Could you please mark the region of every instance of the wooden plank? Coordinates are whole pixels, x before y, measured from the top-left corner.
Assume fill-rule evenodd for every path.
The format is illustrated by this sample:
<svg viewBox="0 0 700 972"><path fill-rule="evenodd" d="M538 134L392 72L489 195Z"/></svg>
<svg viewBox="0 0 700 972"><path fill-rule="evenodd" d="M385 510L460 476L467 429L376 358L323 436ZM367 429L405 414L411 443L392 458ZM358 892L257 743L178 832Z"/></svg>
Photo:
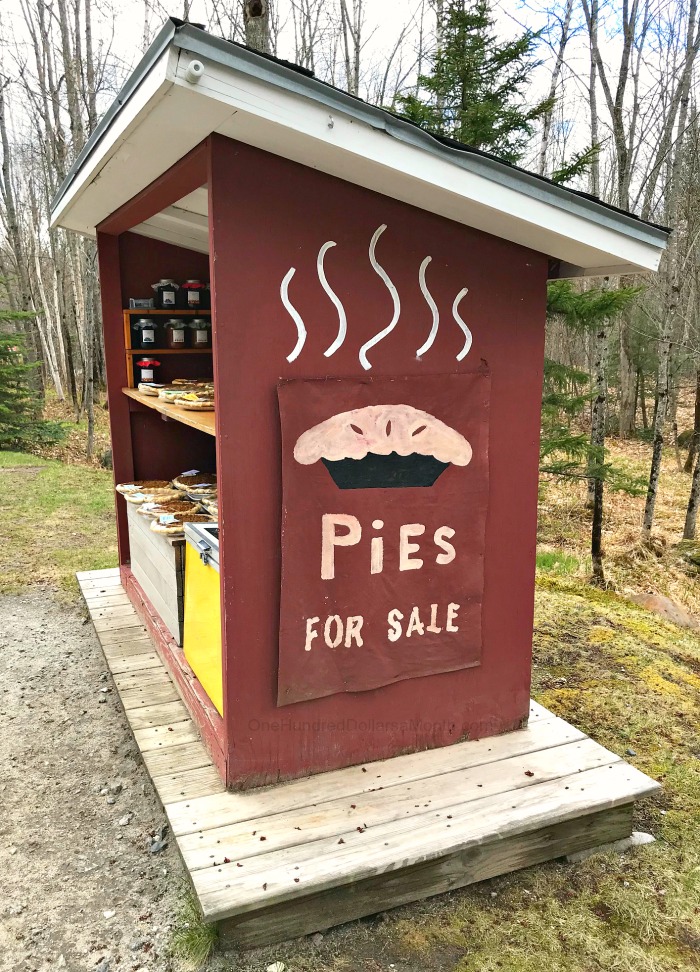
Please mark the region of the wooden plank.
<svg viewBox="0 0 700 972"><path fill-rule="evenodd" d="M175 608L163 601L157 588L150 585L147 578L140 571L136 570L134 576L141 586L157 614L178 646L182 644L182 627L184 620L184 602L182 598L176 601L177 606Z"/></svg>
<svg viewBox="0 0 700 972"><path fill-rule="evenodd" d="M123 706L127 713L127 717L130 718L129 713L141 709L171 703L180 703L180 697L175 685L168 679L162 684L148 686L148 691L137 687L126 689L117 687ZM157 673L157 669L143 671L137 674L145 675L152 671ZM136 673L126 673L132 675Z"/></svg>
<svg viewBox="0 0 700 972"><path fill-rule="evenodd" d="M251 914L227 919L219 924L219 939L224 947L251 948L273 944L334 927L339 924L452 890L515 870L539 864L578 850L588 849L629 836L632 829L632 805L628 804L503 839L497 838L463 851L452 852L435 860L420 863L345 886L310 895L300 896L290 901L266 907Z"/></svg>
<svg viewBox="0 0 700 972"><path fill-rule="evenodd" d="M162 599L173 605L177 599L183 597L183 578L182 569L177 567L163 556L162 551L152 545L139 534L130 533L131 553L131 569L141 584L141 577L147 577L151 588L157 588ZM159 535L151 534L154 538Z"/></svg>
<svg viewBox="0 0 700 972"><path fill-rule="evenodd" d="M473 812L478 814L481 801L501 793L512 792L615 762L619 758L588 739L578 742L464 770L460 770L365 794L346 797L308 808L304 811L294 810L256 821L254 828L249 821L179 837L179 846L187 867L191 871L210 866L212 856L221 861L225 857L239 861L302 844L306 847L314 841L334 836L345 837L359 826L366 829L411 817L419 828L424 817L432 818L452 811L455 806L473 805Z"/></svg>
<svg viewBox="0 0 700 972"><path fill-rule="evenodd" d="M138 506L129 503L127 513L130 530L142 538L145 543L149 545L158 557L162 559L169 568L182 571L183 567L183 553L185 542L183 538L175 538L155 533L150 529L152 520L138 512Z"/></svg>
<svg viewBox="0 0 700 972"><path fill-rule="evenodd" d="M163 665L157 654L153 652L147 652L134 655L117 657L107 660L112 674L119 674L130 671L138 671L142 669L155 668L159 668Z"/></svg>
<svg viewBox="0 0 700 972"><path fill-rule="evenodd" d="M130 602L120 604L98 605L90 606L89 611L91 620L95 621L106 620L114 618L135 618L137 623L140 623L133 607Z"/></svg>
<svg viewBox="0 0 700 972"><path fill-rule="evenodd" d="M529 720L544 721L555 717L553 713L548 710L534 700L530 700Z"/></svg>
<svg viewBox="0 0 700 972"><path fill-rule="evenodd" d="M120 571L118 566L113 568L109 568L86 571L82 571L76 572L76 577L80 583L87 582L109 578L120 577Z"/></svg>
<svg viewBox="0 0 700 972"><path fill-rule="evenodd" d="M186 798L191 798L225 792L225 787L213 764L195 769L163 776L156 777L154 783L159 797L163 805Z"/></svg>
<svg viewBox="0 0 700 972"><path fill-rule="evenodd" d="M156 612L178 645L182 645L182 632L184 617L184 588L183 557L184 541L173 542L168 538L160 536L150 530L150 520L140 515L131 504L128 513L128 523L132 573Z"/></svg>
<svg viewBox="0 0 700 972"><path fill-rule="evenodd" d="M148 635L147 629L142 625L137 626L135 625L127 628L119 628L102 631L98 631L97 633L102 646L131 642L136 640L147 639Z"/></svg>
<svg viewBox="0 0 700 972"><path fill-rule="evenodd" d="M121 630L129 631L135 628L141 628L144 632L146 629L141 623L136 613L133 609L126 615L122 615L112 616L108 614L105 616L94 620L93 624L98 635L105 633L112 633Z"/></svg>
<svg viewBox="0 0 700 972"><path fill-rule="evenodd" d="M94 596L90 596L90 592L83 592L83 597L90 613L96 609L108 606L130 605L131 603L126 593L123 590L118 593L109 593L95 592ZM118 589L114 588L109 591L115 591Z"/></svg>
<svg viewBox="0 0 700 972"><path fill-rule="evenodd" d="M193 742L161 750L154 750L143 753L144 762L153 780L160 776L169 776L177 772L184 772L203 767L211 766L211 759L204 746L201 742Z"/></svg>
<svg viewBox="0 0 700 972"><path fill-rule="evenodd" d="M337 837L313 843L306 848L295 847L256 858L239 869L234 862L195 871L192 878L206 921L218 920L308 893L315 893L367 879L379 874L473 848L490 840L503 839L630 803L659 789L659 785L632 767L620 761L611 765L529 787L517 794L507 793L478 801L478 809L471 803L455 807L450 815L424 816L419 825L411 816L366 831L349 833L339 848Z"/></svg>
<svg viewBox="0 0 700 972"><path fill-rule="evenodd" d="M154 353L160 355L191 355L212 354L212 349L187 347L183 349L158 348ZM127 349L127 354L132 355L145 355L144 349ZM177 312L178 316L185 312L178 308L176 311L168 312L172 314ZM141 311L142 315L146 313L150 316L154 312L151 310ZM203 317L205 312L201 312Z"/></svg>
<svg viewBox="0 0 700 972"><path fill-rule="evenodd" d="M179 598L174 590L170 592L170 602L164 600L161 594L161 588L165 583L166 578L161 578L157 585L152 584L150 576L132 562L132 568L134 576L139 583L154 609L178 646L182 645L182 634L184 619L184 598ZM134 550L137 545L132 545L132 554Z"/></svg>
<svg viewBox="0 0 700 972"><path fill-rule="evenodd" d="M184 704L179 699L148 705L133 706L126 710L126 716L133 731L162 726L167 726L174 723L184 722L189 719L189 713Z"/></svg>
<svg viewBox="0 0 700 972"><path fill-rule="evenodd" d="M130 641L103 645L102 649L108 661L115 658L126 657L133 655L141 654L152 650L152 643L149 639L144 637Z"/></svg>
<svg viewBox="0 0 700 972"><path fill-rule="evenodd" d="M123 393L146 407L153 409L173 420L177 421L211 435L216 435L215 411L189 411L162 400L156 397L144 395L133 388L122 388Z"/></svg>
<svg viewBox="0 0 700 972"><path fill-rule="evenodd" d="M164 725L159 725L135 730L133 734L142 754L150 751L163 750L185 744L199 741L199 735L191 719L187 716L184 721L174 722Z"/></svg>
<svg viewBox="0 0 700 972"><path fill-rule="evenodd" d="M116 588L121 588L122 586L120 577L103 578L92 581L85 580L79 581L79 585L83 593L88 592L103 593Z"/></svg>
<svg viewBox="0 0 700 972"><path fill-rule="evenodd" d="M120 598L125 599L128 603L129 597L122 584L116 585L112 584L110 587L100 588L90 588L86 590L81 589L80 593L88 606L92 604L98 604L103 601L107 603L112 600L116 601Z"/></svg>
<svg viewBox="0 0 700 972"><path fill-rule="evenodd" d="M385 788L454 771L462 771L479 765L562 745L584 739L584 734L562 720L555 718L497 737L468 742L333 771L271 787L198 800L168 807L174 833L181 835L315 805L344 796L367 793L381 786Z"/></svg>
<svg viewBox="0 0 700 972"><path fill-rule="evenodd" d="M141 673L135 672L131 672L115 675L114 680L116 686L120 693L126 690L136 690L145 691L151 687L164 686L172 684L172 680L165 666L161 665L161 669L153 669L145 671Z"/></svg>

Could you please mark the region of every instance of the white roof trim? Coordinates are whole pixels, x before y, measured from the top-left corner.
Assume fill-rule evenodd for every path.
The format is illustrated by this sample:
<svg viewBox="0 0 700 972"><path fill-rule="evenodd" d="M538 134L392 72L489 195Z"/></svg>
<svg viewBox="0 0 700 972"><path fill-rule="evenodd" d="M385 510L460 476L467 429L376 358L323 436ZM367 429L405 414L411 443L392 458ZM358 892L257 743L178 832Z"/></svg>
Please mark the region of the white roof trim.
<svg viewBox="0 0 700 972"><path fill-rule="evenodd" d="M445 146L403 122L302 75L190 27L179 28L152 64L139 67L140 77L125 103L111 114L86 158L78 161L57 199L51 223L92 236L97 225L215 131L415 206L541 252L560 262L560 274L568 276L618 274L657 269L667 236L665 231L496 161ZM176 204L133 230L206 252L206 217L194 218ZM203 61L204 73L195 85L186 79L187 67L195 59Z"/></svg>

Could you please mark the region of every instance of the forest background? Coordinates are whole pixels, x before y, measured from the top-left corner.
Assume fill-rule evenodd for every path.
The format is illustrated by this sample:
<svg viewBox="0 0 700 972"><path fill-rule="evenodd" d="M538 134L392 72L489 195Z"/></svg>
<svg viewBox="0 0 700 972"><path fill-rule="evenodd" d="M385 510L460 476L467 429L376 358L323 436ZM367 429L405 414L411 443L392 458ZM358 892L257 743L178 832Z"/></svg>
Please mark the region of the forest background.
<svg viewBox="0 0 700 972"><path fill-rule="evenodd" d="M91 240L49 228L50 201L109 103L168 15L198 23L214 33L298 63L326 81L408 117L432 131L451 136L674 230L658 275L550 284L542 434L543 476L586 483L592 516L591 563L593 580L603 584L603 497L606 489L647 494L638 539L651 545L664 444L674 446L687 475L684 539L693 539L700 492L700 150L697 66L700 41L697 0L511 0L498 6L486 0L418 0L377 5L361 0L196 0L168 8L156 0L118 5L106 0L15 0L3 16L0 70L0 302L0 415L1 447L22 447L60 437L62 429L40 419L47 401L67 404L76 422L86 421L86 458L95 455L95 415L104 391L105 377L95 245ZM648 471L633 476L610 460L606 436L648 441Z"/></svg>

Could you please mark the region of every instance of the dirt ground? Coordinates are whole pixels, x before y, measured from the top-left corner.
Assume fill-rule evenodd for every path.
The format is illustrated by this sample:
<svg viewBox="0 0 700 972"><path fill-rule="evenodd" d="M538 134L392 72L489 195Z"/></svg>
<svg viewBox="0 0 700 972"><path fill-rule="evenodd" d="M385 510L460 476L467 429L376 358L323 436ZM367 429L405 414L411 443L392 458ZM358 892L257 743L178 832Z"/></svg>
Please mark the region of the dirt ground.
<svg viewBox="0 0 700 972"><path fill-rule="evenodd" d="M0 828L0 971L9 972L57 969L105 972L172 969L167 947L171 924L179 910L184 876L173 844L155 856L148 852L148 836L163 825L164 818L123 716L94 633L79 610L58 602L50 591L0 598Z"/></svg>

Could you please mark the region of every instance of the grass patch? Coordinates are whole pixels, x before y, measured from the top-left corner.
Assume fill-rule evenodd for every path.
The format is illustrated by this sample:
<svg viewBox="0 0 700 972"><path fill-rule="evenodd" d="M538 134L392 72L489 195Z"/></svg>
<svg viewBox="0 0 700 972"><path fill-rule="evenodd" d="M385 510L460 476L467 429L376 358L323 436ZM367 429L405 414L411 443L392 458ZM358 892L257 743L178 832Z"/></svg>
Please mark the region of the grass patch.
<svg viewBox="0 0 700 972"><path fill-rule="evenodd" d="M171 936L170 949L172 954L184 968L193 972L203 968L209 959L218 940L218 932L215 924L208 924L203 921L201 913L192 894L188 893L184 900Z"/></svg>
<svg viewBox="0 0 700 972"><path fill-rule="evenodd" d="M50 585L69 595L77 594L76 571L112 567L117 565L113 483L111 472L95 468L75 466L14 452L0 452L0 593L17 593L29 583Z"/></svg>
<svg viewBox="0 0 700 972"><path fill-rule="evenodd" d="M538 572L555 574L556 575L571 575L576 573L580 566L580 561L574 556L558 551L538 551L536 555L536 564Z"/></svg>

